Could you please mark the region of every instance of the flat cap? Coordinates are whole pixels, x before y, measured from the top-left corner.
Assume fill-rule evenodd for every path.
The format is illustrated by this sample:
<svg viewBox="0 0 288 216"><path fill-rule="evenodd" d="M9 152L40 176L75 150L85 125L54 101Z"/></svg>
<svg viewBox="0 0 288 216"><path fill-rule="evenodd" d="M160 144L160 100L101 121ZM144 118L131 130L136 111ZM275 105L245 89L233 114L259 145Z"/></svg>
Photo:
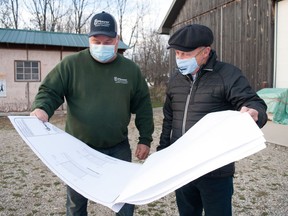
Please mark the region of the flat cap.
<svg viewBox="0 0 288 216"><path fill-rule="evenodd" d="M183 27L175 32L170 38L168 42L169 45L167 49L172 48L183 51L191 51L199 47L204 46L210 46L213 42L213 33L210 28L206 26L198 24L192 24Z"/></svg>

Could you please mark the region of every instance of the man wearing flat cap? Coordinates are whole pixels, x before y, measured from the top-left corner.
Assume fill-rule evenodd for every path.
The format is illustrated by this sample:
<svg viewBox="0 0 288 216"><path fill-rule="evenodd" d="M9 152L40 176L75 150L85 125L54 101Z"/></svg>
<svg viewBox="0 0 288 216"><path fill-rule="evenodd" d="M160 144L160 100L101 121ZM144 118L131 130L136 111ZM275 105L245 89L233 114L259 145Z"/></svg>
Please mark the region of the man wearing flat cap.
<svg viewBox="0 0 288 216"><path fill-rule="evenodd" d="M40 87L33 104L31 114L46 122L53 115L55 110L63 103L65 98L67 102L67 116L65 128L66 132L79 139L92 148L96 150L112 157L130 162L132 157L131 151L128 138L128 126L130 119L132 113L136 115L135 124L139 132L139 140L136 148L135 155L139 160L147 159L150 149L150 145L154 128L153 121L153 115L148 86L138 66L133 62L122 55L117 53L119 38L117 31L117 24L113 16L106 12L102 12L92 16L89 36L89 48L64 58L46 77ZM66 201L67 216L87 216L87 199L72 188L67 185L67 203ZM134 211L134 205L126 204L123 207L116 215L121 216L132 216ZM115 185L119 183L117 177L113 179L110 179L108 183ZM101 189L102 185L95 184L93 187Z"/></svg>
<svg viewBox="0 0 288 216"><path fill-rule="evenodd" d="M207 114L213 112L229 110L234 110L242 112L248 112L260 128L263 127L267 120L266 110L267 108L264 102L251 87L241 70L234 66L217 60L216 52L210 48L213 41L213 34L210 28L206 26L197 24L191 24L183 27L175 32L168 41L169 49L175 49L177 69L170 79L167 89L165 103L163 109L164 118L162 132L160 138L160 144L157 148L158 151L171 145L203 117ZM233 176L236 168L233 162L206 174L176 190L176 197L178 209L181 216L201 216L204 209L205 215L214 216L232 216Z"/></svg>

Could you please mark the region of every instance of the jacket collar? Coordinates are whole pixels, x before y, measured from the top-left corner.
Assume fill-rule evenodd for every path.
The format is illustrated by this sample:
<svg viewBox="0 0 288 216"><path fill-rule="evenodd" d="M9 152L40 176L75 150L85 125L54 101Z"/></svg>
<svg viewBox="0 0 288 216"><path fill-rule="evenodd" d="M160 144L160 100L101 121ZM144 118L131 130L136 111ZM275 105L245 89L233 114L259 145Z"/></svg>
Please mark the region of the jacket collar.
<svg viewBox="0 0 288 216"><path fill-rule="evenodd" d="M213 69L217 59L217 55L215 51L213 50L211 50L209 58L206 64L201 67L201 70L209 71L213 71Z"/></svg>

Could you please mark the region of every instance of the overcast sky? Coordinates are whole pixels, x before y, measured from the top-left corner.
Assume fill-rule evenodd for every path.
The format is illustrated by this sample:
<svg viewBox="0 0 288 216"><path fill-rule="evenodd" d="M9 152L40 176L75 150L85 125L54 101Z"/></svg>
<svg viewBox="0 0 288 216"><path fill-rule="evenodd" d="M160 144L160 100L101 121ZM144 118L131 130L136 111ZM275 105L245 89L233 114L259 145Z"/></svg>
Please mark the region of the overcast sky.
<svg viewBox="0 0 288 216"><path fill-rule="evenodd" d="M156 0L152 1L154 5L153 6L155 7L153 7L155 11L155 18L157 25L157 29L159 28L171 5L173 1L174 0Z"/></svg>

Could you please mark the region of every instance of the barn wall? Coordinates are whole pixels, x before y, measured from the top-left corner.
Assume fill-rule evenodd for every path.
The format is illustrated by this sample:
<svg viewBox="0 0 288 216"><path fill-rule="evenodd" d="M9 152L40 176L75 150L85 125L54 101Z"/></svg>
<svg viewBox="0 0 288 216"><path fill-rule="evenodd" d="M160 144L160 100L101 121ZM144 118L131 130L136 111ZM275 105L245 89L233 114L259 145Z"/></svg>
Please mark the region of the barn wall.
<svg viewBox="0 0 288 216"><path fill-rule="evenodd" d="M274 3L270 0L212 0L187 0L172 27L171 34L184 25L195 23L206 25L212 29L215 39L212 48L217 51L218 59L235 65L241 68L255 90L260 90L265 82L269 83L267 87L272 87L273 83L273 67L274 33ZM170 62L173 68L175 67L175 56L172 51Z"/></svg>

